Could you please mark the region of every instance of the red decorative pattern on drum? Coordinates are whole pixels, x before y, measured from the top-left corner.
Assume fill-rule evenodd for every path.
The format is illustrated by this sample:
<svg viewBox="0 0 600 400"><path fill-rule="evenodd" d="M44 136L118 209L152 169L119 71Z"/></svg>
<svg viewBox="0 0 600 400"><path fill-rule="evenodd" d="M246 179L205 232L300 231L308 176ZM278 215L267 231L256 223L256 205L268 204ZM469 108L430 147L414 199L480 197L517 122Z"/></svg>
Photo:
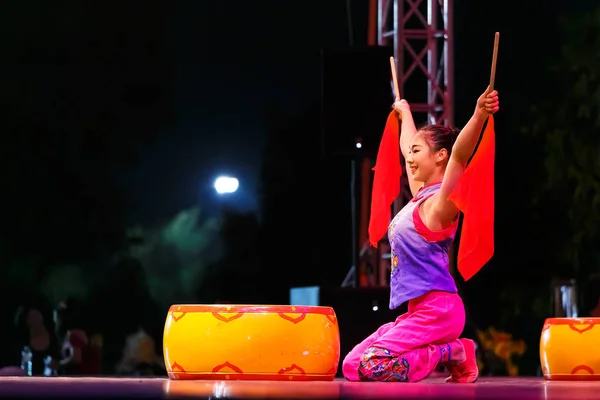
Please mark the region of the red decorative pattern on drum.
<svg viewBox="0 0 600 400"><path fill-rule="evenodd" d="M171 314L174 321L176 322L183 318L186 314L186 312L183 312L178 316L175 315L175 311L171 312Z"/></svg>
<svg viewBox="0 0 600 400"><path fill-rule="evenodd" d="M296 371L301 375L306 375L306 372L300 367L295 364L293 364L289 367L280 369L278 372L279 375L291 373L291 372Z"/></svg>
<svg viewBox="0 0 600 400"><path fill-rule="evenodd" d="M591 324L586 327L582 329L577 328L574 324L570 324L569 327L569 328L578 333L581 334L590 330L594 328L595 324Z"/></svg>
<svg viewBox="0 0 600 400"><path fill-rule="evenodd" d="M185 369L175 362L174 362L171 367L171 370L174 371L178 371L184 373L186 373Z"/></svg>
<svg viewBox="0 0 600 400"><path fill-rule="evenodd" d="M283 313L278 313L278 314L280 317L293 323L296 324L304 320L305 319L307 314L305 313L303 313L297 317L296 318L292 317L289 316Z"/></svg>
<svg viewBox="0 0 600 400"><path fill-rule="evenodd" d="M221 371L221 370L225 368L229 368L231 370L235 373L239 374L243 374L243 371L238 367L226 361L226 362L213 368L212 373L217 373Z"/></svg>
<svg viewBox="0 0 600 400"><path fill-rule="evenodd" d="M302 306L280 305L184 305L175 305L171 306L170 312L195 313L213 313L213 312L229 314L241 312L251 314L261 314L265 313L274 314L278 313L293 314L315 314L335 317L335 313L333 309L329 307L317 306Z"/></svg>
<svg viewBox="0 0 600 400"><path fill-rule="evenodd" d="M229 317L221 315L219 312L213 312L212 315L217 319L223 322L228 323L241 317L244 315L244 312L239 312L234 315Z"/></svg>
<svg viewBox="0 0 600 400"><path fill-rule="evenodd" d="M571 371L571 374L575 374L580 371L584 371L590 374L591 375L595 374L594 373L593 369L586 365L580 365L576 367Z"/></svg>

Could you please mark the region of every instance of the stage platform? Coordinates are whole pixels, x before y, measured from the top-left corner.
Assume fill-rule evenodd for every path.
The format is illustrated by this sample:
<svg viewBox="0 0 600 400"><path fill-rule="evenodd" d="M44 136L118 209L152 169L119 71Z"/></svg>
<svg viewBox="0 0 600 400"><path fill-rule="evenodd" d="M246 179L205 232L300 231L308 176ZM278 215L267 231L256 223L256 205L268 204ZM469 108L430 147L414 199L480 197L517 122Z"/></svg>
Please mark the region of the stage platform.
<svg viewBox="0 0 600 400"><path fill-rule="evenodd" d="M403 383L394 383L348 382L339 378L332 382L284 382L262 381L171 381L167 379L101 378L46 378L4 377L0 380L0 398L88 398L185 399L189 398L202 399L393 399L504 399L512 400L529 399L600 399L600 381L592 382L580 381L574 382L556 381L548 382L540 378L483 378L474 384L446 384L442 378L432 378L420 383L409 384Z"/></svg>

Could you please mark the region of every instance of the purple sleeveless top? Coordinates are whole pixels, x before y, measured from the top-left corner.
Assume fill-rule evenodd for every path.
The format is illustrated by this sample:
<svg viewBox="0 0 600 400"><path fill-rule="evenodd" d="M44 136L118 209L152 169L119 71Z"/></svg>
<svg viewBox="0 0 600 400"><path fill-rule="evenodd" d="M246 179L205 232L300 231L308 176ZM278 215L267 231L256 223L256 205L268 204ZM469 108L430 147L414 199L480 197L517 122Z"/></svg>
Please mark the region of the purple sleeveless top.
<svg viewBox="0 0 600 400"><path fill-rule="evenodd" d="M393 219L389 227L388 233L392 254L390 309L395 309L405 302L414 299L431 291L457 292L455 281L449 272L449 265L448 252L456 233L458 221L442 231L432 231L427 228L419 216L419 206L429 197L439 191L441 183L422 188L415 196Z"/></svg>

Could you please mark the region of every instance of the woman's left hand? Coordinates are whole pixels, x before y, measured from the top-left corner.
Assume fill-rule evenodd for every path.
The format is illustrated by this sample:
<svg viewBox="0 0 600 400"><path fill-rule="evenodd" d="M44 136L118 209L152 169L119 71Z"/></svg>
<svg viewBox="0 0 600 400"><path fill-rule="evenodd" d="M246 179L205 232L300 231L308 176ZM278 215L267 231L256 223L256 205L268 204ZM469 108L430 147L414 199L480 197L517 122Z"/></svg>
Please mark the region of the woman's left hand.
<svg viewBox="0 0 600 400"><path fill-rule="evenodd" d="M497 90L490 91L489 85L486 90L479 98L477 102L477 111L485 114L490 115L496 113L499 109L499 98Z"/></svg>

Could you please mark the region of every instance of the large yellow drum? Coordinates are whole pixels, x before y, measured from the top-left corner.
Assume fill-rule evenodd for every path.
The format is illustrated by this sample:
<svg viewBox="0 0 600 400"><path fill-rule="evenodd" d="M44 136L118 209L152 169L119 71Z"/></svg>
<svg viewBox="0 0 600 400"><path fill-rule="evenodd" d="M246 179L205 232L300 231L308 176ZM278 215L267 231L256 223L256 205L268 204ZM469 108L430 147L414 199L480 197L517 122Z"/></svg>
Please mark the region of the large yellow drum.
<svg viewBox="0 0 600 400"><path fill-rule="evenodd" d="M546 320L542 332L540 343L540 356L542 369L544 377L549 380L600 380L600 318L551 318Z"/></svg>
<svg viewBox="0 0 600 400"><path fill-rule="evenodd" d="M172 305L169 310L164 329L164 359L170 379L222 379L303 380L333 380L337 371L340 354L340 341L337 320L334 310L328 307L294 306L220 305Z"/></svg>

